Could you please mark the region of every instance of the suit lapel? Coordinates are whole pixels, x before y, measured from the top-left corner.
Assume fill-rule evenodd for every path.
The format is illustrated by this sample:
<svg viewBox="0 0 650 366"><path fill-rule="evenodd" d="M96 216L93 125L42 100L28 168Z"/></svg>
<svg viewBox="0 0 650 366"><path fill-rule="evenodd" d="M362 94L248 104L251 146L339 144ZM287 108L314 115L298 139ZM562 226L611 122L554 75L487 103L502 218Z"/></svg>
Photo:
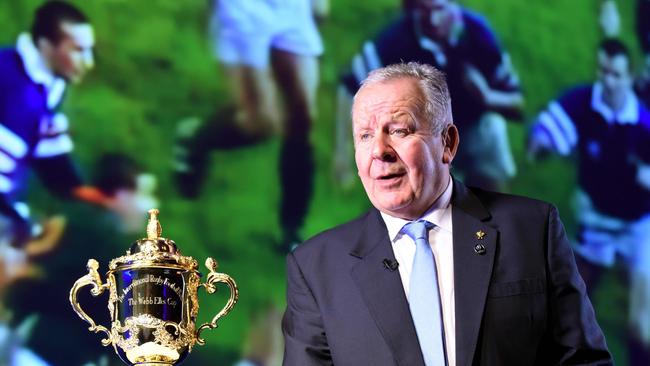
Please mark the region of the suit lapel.
<svg viewBox="0 0 650 366"><path fill-rule="evenodd" d="M497 245L498 231L485 223L490 217L489 212L485 209L476 196L472 193L460 182L454 180L454 194L452 198L452 204L455 301L456 323L456 350L457 366L471 365L476 348L488 289L491 277Z"/></svg>
<svg viewBox="0 0 650 366"><path fill-rule="evenodd" d="M383 263L386 258L395 260L394 255L385 225L378 211L373 209L366 219L366 223L357 246L350 254L359 259L359 263L353 268L351 274L365 302L381 333L394 355L398 365L424 366L422 355L399 273L399 271L387 269Z"/></svg>

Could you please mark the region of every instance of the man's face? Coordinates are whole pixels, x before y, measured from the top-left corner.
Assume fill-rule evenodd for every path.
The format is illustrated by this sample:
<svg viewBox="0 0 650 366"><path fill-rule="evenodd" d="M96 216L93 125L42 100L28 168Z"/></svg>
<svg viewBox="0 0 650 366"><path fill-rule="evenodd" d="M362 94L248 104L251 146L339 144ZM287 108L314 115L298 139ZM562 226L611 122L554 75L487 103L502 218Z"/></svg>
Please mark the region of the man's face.
<svg viewBox="0 0 650 366"><path fill-rule="evenodd" d="M608 56L604 51L598 51L598 66L599 64L598 75L599 79L603 85L604 92L607 96L616 98L625 96L629 92L632 87L633 79L630 70L629 61L626 56L622 55Z"/></svg>
<svg viewBox="0 0 650 366"><path fill-rule="evenodd" d="M410 6L412 12L413 11L419 15L423 29L428 36L437 39L447 39L452 26L454 19L452 8L452 2L449 0L413 0Z"/></svg>
<svg viewBox="0 0 650 366"><path fill-rule="evenodd" d="M357 94L352 110L355 157L359 177L370 200L377 209L390 215L407 219L419 218L435 201L447 186L449 177L449 165L455 153L456 144L458 140L454 139L451 147L445 145L443 136L433 136L430 123L422 118L422 107L425 101L424 96L416 81L411 78L401 78L381 83L365 86ZM446 130L456 134L453 125Z"/></svg>
<svg viewBox="0 0 650 366"><path fill-rule="evenodd" d="M61 77L67 81L74 83L80 82L88 71L94 66L93 48L95 43L93 30L91 25L84 23L77 24L65 22L61 24L62 38L55 44L46 39L40 40L43 42L40 48L55 75Z"/></svg>

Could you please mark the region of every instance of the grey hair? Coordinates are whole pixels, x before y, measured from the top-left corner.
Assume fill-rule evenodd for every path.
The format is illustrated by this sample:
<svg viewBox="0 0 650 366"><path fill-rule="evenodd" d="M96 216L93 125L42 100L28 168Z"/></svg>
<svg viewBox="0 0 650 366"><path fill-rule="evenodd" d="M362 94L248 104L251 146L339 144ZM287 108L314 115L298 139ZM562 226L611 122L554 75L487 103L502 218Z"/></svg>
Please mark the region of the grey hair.
<svg viewBox="0 0 650 366"><path fill-rule="evenodd" d="M365 79L361 83L360 90L369 85L384 83L393 80L403 78L412 78L416 80L425 97L423 109L419 111L420 116L429 124L434 135L440 134L448 125L453 124L451 105L451 99L448 87L444 73L430 65L413 62L390 65L371 71Z"/></svg>

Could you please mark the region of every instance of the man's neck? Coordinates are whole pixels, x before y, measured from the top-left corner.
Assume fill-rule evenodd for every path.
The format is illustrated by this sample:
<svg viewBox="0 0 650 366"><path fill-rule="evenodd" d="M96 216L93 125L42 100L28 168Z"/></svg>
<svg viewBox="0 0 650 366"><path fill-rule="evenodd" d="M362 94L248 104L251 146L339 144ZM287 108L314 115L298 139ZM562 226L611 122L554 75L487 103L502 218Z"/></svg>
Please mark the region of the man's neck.
<svg viewBox="0 0 650 366"><path fill-rule="evenodd" d="M438 26L431 24L431 19L425 16L420 15L418 18L420 32L425 37L442 45L450 46L454 47L457 43L464 30L464 24L462 14L462 10L460 6L456 4L451 4L449 10L449 18L445 20L445 24L438 25Z"/></svg>
<svg viewBox="0 0 650 366"><path fill-rule="evenodd" d="M625 105L627 93L618 93L614 94L604 91L602 97L605 104L615 113L617 113L621 111Z"/></svg>

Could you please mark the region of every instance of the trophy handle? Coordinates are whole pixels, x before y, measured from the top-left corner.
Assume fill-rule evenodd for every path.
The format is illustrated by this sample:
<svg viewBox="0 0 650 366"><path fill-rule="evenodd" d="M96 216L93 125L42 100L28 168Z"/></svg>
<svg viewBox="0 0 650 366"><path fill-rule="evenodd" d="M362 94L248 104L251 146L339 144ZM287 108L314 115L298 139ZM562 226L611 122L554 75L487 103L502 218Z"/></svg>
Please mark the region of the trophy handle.
<svg viewBox="0 0 650 366"><path fill-rule="evenodd" d="M107 328L101 325L97 325L94 320L83 311L77 300L77 293L81 288L90 285L94 286L90 291L93 296L99 296L108 288L108 284L102 284L100 276L98 272L99 264L95 259L89 259L87 263L88 274L85 275L77 280L74 284L70 292L69 299L74 311L78 314L80 318L90 324L90 326L88 330L97 333L102 332L106 333L107 338L101 340L102 345L107 346L111 344L111 333Z"/></svg>
<svg viewBox="0 0 650 366"><path fill-rule="evenodd" d="M217 321L224 316L227 315L238 301L238 289L234 280L227 274L216 272L218 264L213 258L207 258L205 264L210 271L207 276L206 283L199 285L204 287L209 294L215 293L217 289L214 284L219 282L224 283L230 288L230 298L224 307L217 314L210 323L203 323L198 329L196 335L198 344L204 345L205 341L200 336L201 332L206 328L213 329L217 327Z"/></svg>

